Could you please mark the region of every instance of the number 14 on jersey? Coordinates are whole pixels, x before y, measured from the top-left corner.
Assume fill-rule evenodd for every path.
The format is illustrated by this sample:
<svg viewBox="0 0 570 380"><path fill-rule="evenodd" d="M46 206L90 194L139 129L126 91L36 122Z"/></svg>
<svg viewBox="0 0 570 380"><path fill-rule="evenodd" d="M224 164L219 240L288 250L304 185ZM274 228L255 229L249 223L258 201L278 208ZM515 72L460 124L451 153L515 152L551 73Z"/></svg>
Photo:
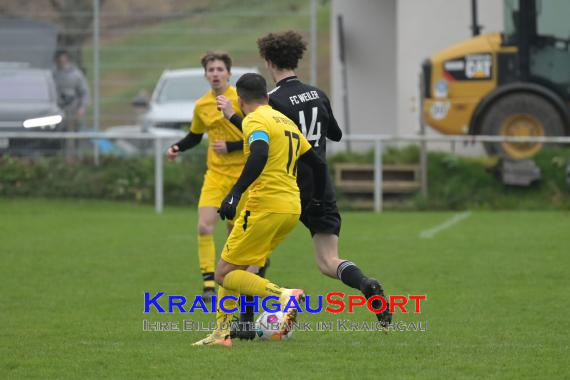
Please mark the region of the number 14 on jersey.
<svg viewBox="0 0 570 380"><path fill-rule="evenodd" d="M305 114L303 110L299 111L299 124L301 125L301 129L303 134L309 142L315 141L314 146L318 147L319 142L321 135L321 123L317 122L318 108L313 106L312 110L311 123L307 132L307 128Z"/></svg>

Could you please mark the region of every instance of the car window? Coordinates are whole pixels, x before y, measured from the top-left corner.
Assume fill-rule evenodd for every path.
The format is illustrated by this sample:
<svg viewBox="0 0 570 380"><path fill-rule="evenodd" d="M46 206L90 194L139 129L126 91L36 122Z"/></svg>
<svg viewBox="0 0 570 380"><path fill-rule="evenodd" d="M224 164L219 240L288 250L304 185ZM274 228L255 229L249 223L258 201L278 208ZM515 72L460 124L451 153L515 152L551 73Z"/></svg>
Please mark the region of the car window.
<svg viewBox="0 0 570 380"><path fill-rule="evenodd" d="M11 72L0 72L0 102L48 102L50 98L48 83L45 76L37 73Z"/></svg>
<svg viewBox="0 0 570 380"><path fill-rule="evenodd" d="M175 102L180 101L192 101L196 100L206 93L210 88L209 84L203 76L196 76L192 77L180 77L166 78L161 87L156 102L159 103Z"/></svg>

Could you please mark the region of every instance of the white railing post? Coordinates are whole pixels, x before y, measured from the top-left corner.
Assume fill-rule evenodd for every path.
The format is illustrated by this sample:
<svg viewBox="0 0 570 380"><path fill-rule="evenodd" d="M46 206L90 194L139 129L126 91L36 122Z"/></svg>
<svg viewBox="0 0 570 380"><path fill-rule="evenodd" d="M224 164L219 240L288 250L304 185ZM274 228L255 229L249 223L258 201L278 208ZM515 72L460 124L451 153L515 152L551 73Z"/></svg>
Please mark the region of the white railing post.
<svg viewBox="0 0 570 380"><path fill-rule="evenodd" d="M94 14L93 27L93 102L93 130L98 133L100 129L100 37L100 0L93 0L93 10ZM100 154L97 142L95 140L94 149L94 162L97 167L100 163Z"/></svg>
<svg viewBox="0 0 570 380"><path fill-rule="evenodd" d="M374 212L382 212L382 196L383 198L382 184L382 140L380 139L375 140L374 153Z"/></svg>
<svg viewBox="0 0 570 380"><path fill-rule="evenodd" d="M318 7L317 0L311 0L310 31L310 67L310 84L317 87L317 15Z"/></svg>
<svg viewBox="0 0 570 380"><path fill-rule="evenodd" d="M420 165L421 195L426 199L428 195L428 162L427 143L424 139L420 143Z"/></svg>
<svg viewBox="0 0 570 380"><path fill-rule="evenodd" d="M163 162L162 141L160 137L156 136L154 140L155 148L155 176L154 180L155 184L155 210L157 214L161 214L163 211L163 169Z"/></svg>

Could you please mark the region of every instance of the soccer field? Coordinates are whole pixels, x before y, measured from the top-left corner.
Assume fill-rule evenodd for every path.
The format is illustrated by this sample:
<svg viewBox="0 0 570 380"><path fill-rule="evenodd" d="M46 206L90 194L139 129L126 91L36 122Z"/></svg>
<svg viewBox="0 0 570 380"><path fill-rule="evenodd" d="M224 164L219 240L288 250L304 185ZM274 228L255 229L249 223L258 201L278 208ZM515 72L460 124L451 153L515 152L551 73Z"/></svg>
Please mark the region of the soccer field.
<svg viewBox="0 0 570 380"><path fill-rule="evenodd" d="M452 379L461 378L564 378L568 376L569 338L568 271L570 264L570 214L559 212L387 213L344 213L340 255L356 262L366 273L382 280L389 295L427 294L419 314L395 313L394 320L427 324L427 331L392 331L387 334L375 331L298 331L286 342L235 342L231 349L220 347L193 348L190 344L208 334L202 331L143 332L143 321L214 321L214 314L173 314L143 313L144 292L191 297L199 293L201 284L196 255L196 214L193 209L169 208L158 217L150 207L115 203L27 200L0 200L0 269L2 304L0 310L0 378L122 378L246 378L355 379L382 378ZM268 277L283 286L304 288L308 294L323 295L335 290L358 295L341 283L320 275L314 262L310 239L301 224L274 253ZM369 312L358 308L354 314L300 313L300 322L348 320L359 323L376 321ZM216 237L218 253L224 241L224 230L219 224Z"/></svg>

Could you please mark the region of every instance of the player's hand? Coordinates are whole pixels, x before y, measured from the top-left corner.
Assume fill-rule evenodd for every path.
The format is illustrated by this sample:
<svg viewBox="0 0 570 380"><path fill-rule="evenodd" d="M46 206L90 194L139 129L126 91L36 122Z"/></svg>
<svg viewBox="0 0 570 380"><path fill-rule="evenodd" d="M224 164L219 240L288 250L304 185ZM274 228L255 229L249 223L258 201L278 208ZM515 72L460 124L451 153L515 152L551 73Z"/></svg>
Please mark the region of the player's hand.
<svg viewBox="0 0 570 380"><path fill-rule="evenodd" d="M222 202L218 212L222 220L228 219L229 220L233 220L236 215L236 209L241 197L241 194L237 194L232 192L230 192Z"/></svg>
<svg viewBox="0 0 570 380"><path fill-rule="evenodd" d="M316 199L311 200L311 201L307 207L307 213L309 217L317 218L318 217L322 217L325 213L325 206L323 201Z"/></svg>
<svg viewBox="0 0 570 380"><path fill-rule="evenodd" d="M217 107L217 108L223 112L225 119L230 119L235 113L235 109L234 111L232 103L226 96L220 95L216 97Z"/></svg>
<svg viewBox="0 0 570 380"><path fill-rule="evenodd" d="M178 145L173 145L167 149L167 156L168 160L173 161L178 155L180 150L179 149Z"/></svg>
<svg viewBox="0 0 570 380"><path fill-rule="evenodd" d="M220 154L224 154L228 153L228 151L226 141L223 141L219 140L212 143L211 144L212 149L217 153Z"/></svg>

